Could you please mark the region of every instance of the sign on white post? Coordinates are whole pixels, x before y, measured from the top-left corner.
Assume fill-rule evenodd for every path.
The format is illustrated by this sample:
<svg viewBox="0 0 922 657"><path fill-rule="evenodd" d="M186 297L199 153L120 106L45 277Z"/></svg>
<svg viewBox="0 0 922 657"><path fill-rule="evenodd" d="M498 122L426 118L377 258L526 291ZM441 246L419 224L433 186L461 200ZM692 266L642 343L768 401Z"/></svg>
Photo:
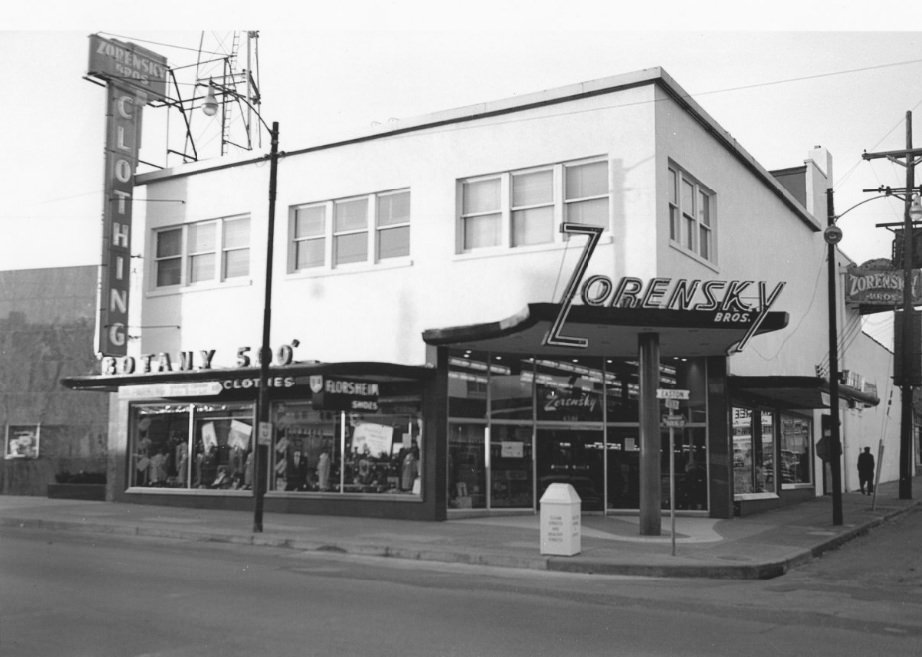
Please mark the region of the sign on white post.
<svg viewBox="0 0 922 657"><path fill-rule="evenodd" d="M686 389L656 389L656 399L664 399L687 400L690 398L690 391Z"/></svg>

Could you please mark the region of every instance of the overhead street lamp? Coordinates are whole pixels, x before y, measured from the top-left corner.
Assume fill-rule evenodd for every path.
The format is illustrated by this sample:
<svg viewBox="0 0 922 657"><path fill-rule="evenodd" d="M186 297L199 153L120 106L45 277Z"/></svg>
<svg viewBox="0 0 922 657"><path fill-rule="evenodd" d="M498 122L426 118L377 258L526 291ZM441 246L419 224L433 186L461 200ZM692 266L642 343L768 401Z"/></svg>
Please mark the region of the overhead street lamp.
<svg viewBox="0 0 922 657"><path fill-rule="evenodd" d="M270 164L266 253L265 266L265 285L262 327L262 338L259 355L259 382L257 408L258 427L252 438L254 507L253 532L263 532L263 500L266 486L265 465L268 461L268 449L263 459L262 448L262 437L267 434L271 436L268 395L269 364L272 358L270 343L275 211L277 188L277 178L279 130L279 123L274 121L270 127L246 97L240 94L233 89L217 85L213 81L209 81L207 93L202 105L202 111L207 116L214 116L220 107L214 91L224 95L229 95L247 104L270 134L271 144L268 157Z"/></svg>
<svg viewBox="0 0 922 657"><path fill-rule="evenodd" d="M837 215L834 209L833 188L827 188L827 227L824 232L824 238L827 243L827 253L829 348L830 438L831 469L833 510L833 525L843 525L841 478L841 451L839 408L839 387L836 284L837 272L835 256L836 244L842 240L843 232L835 223L847 213L875 199L900 195L889 189L885 193L863 200ZM907 209L905 214L903 263L904 275L903 306L903 327L897 330L909 331L911 314L906 312L906 308L912 309L911 279L912 259L912 225L922 219L922 206L919 194L907 194L905 200ZM904 454L908 452L904 444L907 431L911 437L912 427L911 404L912 400L912 384L902 384L903 409L910 408L908 422L904 413L901 426L901 460L900 475L902 487ZM908 377L909 369L905 346L911 333L903 332L903 347L902 359L904 378ZM908 455L911 460L911 442Z"/></svg>

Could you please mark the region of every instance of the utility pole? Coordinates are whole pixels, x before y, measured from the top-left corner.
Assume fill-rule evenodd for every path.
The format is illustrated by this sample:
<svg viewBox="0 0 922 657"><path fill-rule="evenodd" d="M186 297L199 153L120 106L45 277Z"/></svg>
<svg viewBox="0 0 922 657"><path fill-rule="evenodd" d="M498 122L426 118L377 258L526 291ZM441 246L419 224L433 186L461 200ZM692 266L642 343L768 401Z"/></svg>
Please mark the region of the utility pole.
<svg viewBox="0 0 922 657"><path fill-rule="evenodd" d="M910 352L908 348L912 335L913 315L912 280L913 223L910 211L914 189L914 168L922 159L922 149L912 149L912 113L906 112L906 148L902 150L862 154L865 160L885 158L906 168L906 179L903 236L903 296L901 325L896 330L901 332L902 354L895 354L901 361L903 374L899 383L901 391L901 414L899 476L899 499L912 499L912 472L914 468L912 453L913 419L913 371L908 358Z"/></svg>

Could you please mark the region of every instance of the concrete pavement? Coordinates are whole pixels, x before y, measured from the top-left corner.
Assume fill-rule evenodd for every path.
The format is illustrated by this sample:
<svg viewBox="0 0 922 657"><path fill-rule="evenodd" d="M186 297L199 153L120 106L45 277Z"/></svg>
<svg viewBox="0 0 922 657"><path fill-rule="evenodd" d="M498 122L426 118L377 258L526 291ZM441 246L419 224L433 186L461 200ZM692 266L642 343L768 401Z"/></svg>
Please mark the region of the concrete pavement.
<svg viewBox="0 0 922 657"><path fill-rule="evenodd" d="M764 579L776 577L898 515L918 509L922 502L899 499L896 481L880 485L876 499L856 493L843 493L843 526L832 526L832 497L817 498L797 505L746 517L726 520L677 516L674 556L669 515L663 516L662 537L639 536L637 516L583 515L580 553L573 556L541 556L538 514L481 517L432 522L265 513L262 533L252 533L253 516L251 512L185 508L17 496L0 496L0 535L25 527L108 535L151 537L188 541L206 541L395 558L606 575L740 579ZM921 478L914 480L914 496L922 497Z"/></svg>

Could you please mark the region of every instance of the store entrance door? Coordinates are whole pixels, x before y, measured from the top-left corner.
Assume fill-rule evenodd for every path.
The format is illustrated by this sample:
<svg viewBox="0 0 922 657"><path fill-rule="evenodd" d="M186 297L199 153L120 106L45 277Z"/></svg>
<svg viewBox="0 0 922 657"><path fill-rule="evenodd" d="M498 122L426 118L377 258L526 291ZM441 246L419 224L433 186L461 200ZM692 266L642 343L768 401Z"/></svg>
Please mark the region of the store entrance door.
<svg viewBox="0 0 922 657"><path fill-rule="evenodd" d="M567 483L573 486L581 499L581 510L586 511L603 511L604 471L603 461L604 449L602 426L594 426L582 427L577 425L565 427L537 427L537 502L551 483Z"/></svg>

